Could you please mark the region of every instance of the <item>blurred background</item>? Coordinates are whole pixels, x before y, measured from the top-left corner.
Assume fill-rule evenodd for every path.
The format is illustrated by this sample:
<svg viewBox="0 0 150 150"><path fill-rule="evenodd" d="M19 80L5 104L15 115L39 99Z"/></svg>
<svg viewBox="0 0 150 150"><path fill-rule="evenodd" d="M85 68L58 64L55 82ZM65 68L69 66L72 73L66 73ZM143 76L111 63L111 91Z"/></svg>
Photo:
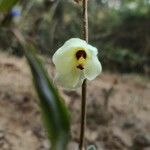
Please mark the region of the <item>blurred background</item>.
<svg viewBox="0 0 150 150"><path fill-rule="evenodd" d="M89 2L89 31L90 43L96 46L100 50L99 56L102 63L104 69L114 70L124 72L136 72L149 73L150 55L150 0L93 0ZM77 4L71 0L63 0L59 1L55 0L32 0L28 1L22 0L8 12L0 13L0 20L1 26L16 26L23 32L24 36L32 41L36 46L39 52L45 54L52 55L55 51L63 42L72 37L82 37L82 15L81 6ZM1 28L0 35L0 49L4 51L8 51L19 56L23 54L16 42L15 39L8 35L5 29Z"/></svg>
<svg viewBox="0 0 150 150"><path fill-rule="evenodd" d="M99 150L150 150L150 116L150 83L149 79L150 71L150 0L89 0L89 43L95 46L99 49L99 58L103 67L103 74L95 80L89 83L88 90L88 124L86 136L87 142L95 144ZM35 100L36 96L33 90L30 73L23 55L23 50L11 32L14 28L22 32L23 36L35 46L46 67L52 75L54 69L50 59L56 50L68 39L74 37L82 38L82 7L80 3L79 4L72 0L32 0L28 1L24 0L17 1L17 0L7 1L12 4L3 5L3 0L0 3L0 149L5 150L47 150L49 146L42 127L39 115L39 109ZM80 113L80 90L73 92L69 92L65 90L61 89L62 93L66 100L68 107L72 112L72 138L69 149L74 150L77 144L79 135L78 131L80 118L75 114Z"/></svg>

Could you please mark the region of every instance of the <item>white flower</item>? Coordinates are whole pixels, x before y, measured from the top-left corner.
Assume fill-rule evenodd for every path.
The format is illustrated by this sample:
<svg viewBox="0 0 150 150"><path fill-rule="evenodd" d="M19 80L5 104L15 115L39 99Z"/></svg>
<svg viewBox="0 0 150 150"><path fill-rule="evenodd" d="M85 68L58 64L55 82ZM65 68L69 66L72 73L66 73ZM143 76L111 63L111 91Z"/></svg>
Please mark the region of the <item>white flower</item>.
<svg viewBox="0 0 150 150"><path fill-rule="evenodd" d="M102 68L100 63L97 57L98 52L97 48L94 47L90 45L85 41L78 38L72 38L70 39L64 43L64 45L57 50L53 56L52 60L55 65L56 69L56 81L64 87L66 88L73 89L78 87L82 85L84 79L92 80L101 73Z"/></svg>

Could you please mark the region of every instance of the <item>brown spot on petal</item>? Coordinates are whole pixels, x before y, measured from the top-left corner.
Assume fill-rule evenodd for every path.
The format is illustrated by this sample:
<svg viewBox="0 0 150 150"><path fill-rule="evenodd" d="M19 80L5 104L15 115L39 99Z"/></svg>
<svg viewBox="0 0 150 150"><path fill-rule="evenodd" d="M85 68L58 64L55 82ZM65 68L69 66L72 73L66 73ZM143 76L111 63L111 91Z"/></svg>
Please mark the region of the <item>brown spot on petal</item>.
<svg viewBox="0 0 150 150"><path fill-rule="evenodd" d="M77 66L78 69L83 70L84 68L81 64Z"/></svg>
<svg viewBox="0 0 150 150"><path fill-rule="evenodd" d="M82 56L85 60L86 58L86 52L83 50L78 50L76 54L76 57L78 61Z"/></svg>

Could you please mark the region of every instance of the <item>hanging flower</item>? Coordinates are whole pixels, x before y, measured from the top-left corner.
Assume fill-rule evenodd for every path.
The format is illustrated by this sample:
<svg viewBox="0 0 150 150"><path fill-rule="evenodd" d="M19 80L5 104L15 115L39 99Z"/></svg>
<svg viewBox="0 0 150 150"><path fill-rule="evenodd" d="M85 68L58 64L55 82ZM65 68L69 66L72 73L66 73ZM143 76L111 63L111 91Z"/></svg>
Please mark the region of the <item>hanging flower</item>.
<svg viewBox="0 0 150 150"><path fill-rule="evenodd" d="M92 80L101 73L102 68L100 63L97 57L98 52L97 48L94 47L90 45L85 41L78 38L72 38L65 42L63 46L58 49L53 56L52 60L55 65L56 69L56 81L64 87L66 88L73 89L78 87L82 85L84 79Z"/></svg>

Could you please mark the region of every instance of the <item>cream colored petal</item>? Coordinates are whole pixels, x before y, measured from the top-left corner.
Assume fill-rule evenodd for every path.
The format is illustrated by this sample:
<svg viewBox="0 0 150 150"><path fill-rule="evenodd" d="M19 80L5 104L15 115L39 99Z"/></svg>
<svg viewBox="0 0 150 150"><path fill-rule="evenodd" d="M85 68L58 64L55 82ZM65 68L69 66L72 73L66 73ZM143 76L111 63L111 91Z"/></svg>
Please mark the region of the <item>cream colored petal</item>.
<svg viewBox="0 0 150 150"><path fill-rule="evenodd" d="M76 68L76 63L73 57L69 56L66 56L65 58L65 56L61 58L55 59L54 64L55 64L56 72L58 72L60 74L65 74L69 72L70 72Z"/></svg>
<svg viewBox="0 0 150 150"><path fill-rule="evenodd" d="M74 49L83 48L83 49L87 49L87 43L85 41L78 38L72 38L70 39L64 43L64 45L57 50L53 56L53 62L55 62L55 60L65 56L65 57L69 56L73 56L74 54Z"/></svg>
<svg viewBox="0 0 150 150"><path fill-rule="evenodd" d="M74 52L74 50L82 48L80 49L87 49L87 43L85 41L78 38L72 38L70 39L64 43L64 45L57 50L54 54L52 59L55 64L55 62L56 60L61 58L64 57L73 57L74 55L75 50Z"/></svg>
<svg viewBox="0 0 150 150"><path fill-rule="evenodd" d="M70 89L74 89L82 85L84 79L86 78L90 80L94 79L101 71L101 65L97 57L98 49L88 44L87 43L87 42L78 38L72 38L64 43L64 45L57 50L53 56L52 60L55 65L56 69L56 81L61 85L66 88ZM83 70L81 70L77 69L77 65L76 52L79 50L83 50L81 49L85 50L85 51L87 55L86 62L84 65L85 69Z"/></svg>
<svg viewBox="0 0 150 150"><path fill-rule="evenodd" d="M98 52L97 48L92 46L88 44L87 49L88 47L88 52L89 50L92 56L93 54L96 55L98 54Z"/></svg>
<svg viewBox="0 0 150 150"><path fill-rule="evenodd" d="M86 79L87 78L88 80L92 80L101 73L102 69L102 67L100 62L97 57L98 56L92 56L92 58L87 61L85 65L84 74Z"/></svg>
<svg viewBox="0 0 150 150"><path fill-rule="evenodd" d="M82 82L80 78L81 74L81 71L75 70L73 71L71 71L64 74L61 74L57 73L55 81L60 85L68 89L74 89L80 86L80 80Z"/></svg>
<svg viewBox="0 0 150 150"><path fill-rule="evenodd" d="M55 63L56 71L61 74L65 74L66 72L70 71L74 68L76 68L76 67L75 50L79 48L87 49L87 43L85 41L78 38L73 38L65 42L63 46L58 49L55 53L52 58L54 65Z"/></svg>
<svg viewBox="0 0 150 150"><path fill-rule="evenodd" d="M86 41L83 40L78 38L72 38L68 40L68 42L67 40L63 46L68 47L83 47L83 48L87 47L87 45Z"/></svg>
<svg viewBox="0 0 150 150"><path fill-rule="evenodd" d="M81 71L80 76L78 82L75 87L75 89L82 86L83 81L85 78L84 73L85 72Z"/></svg>

